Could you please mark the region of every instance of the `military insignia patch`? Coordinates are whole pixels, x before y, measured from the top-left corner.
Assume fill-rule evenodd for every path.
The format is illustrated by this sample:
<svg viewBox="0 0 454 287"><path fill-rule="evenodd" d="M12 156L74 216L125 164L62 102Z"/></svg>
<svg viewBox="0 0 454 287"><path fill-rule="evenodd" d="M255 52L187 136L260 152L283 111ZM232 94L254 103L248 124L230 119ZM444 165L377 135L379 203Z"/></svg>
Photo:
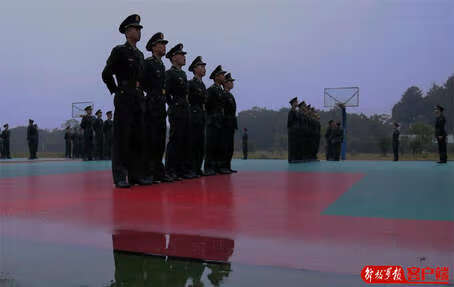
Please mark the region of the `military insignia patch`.
<svg viewBox="0 0 454 287"><path fill-rule="evenodd" d="M140 16L138 14L136 17L136 21L139 22L140 22Z"/></svg>

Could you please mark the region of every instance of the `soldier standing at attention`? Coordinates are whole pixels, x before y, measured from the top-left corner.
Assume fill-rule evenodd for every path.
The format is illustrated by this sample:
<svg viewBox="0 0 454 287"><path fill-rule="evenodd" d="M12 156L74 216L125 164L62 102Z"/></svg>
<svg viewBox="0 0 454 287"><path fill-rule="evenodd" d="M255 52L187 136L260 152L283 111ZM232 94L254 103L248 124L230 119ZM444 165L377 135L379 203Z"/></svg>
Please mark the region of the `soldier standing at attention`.
<svg viewBox="0 0 454 287"><path fill-rule="evenodd" d="M102 74L102 78L111 94L114 94L114 102L115 110L112 158L112 166L113 180L116 187L121 188L128 188L133 184L145 185L152 184L153 181L143 175L144 160L142 155L143 121L144 97L141 88L141 82L143 78L144 60L143 53L136 47L136 43L140 41L142 25L140 25L140 15L134 14L129 16L120 24L119 32L125 35L126 42L113 48ZM115 75L117 82L115 82L114 75Z"/></svg>
<svg viewBox="0 0 454 287"><path fill-rule="evenodd" d="M7 124L3 125L4 129L2 133L3 145L3 158L11 159L10 150L10 136L9 125Z"/></svg>
<svg viewBox="0 0 454 287"><path fill-rule="evenodd" d="M103 125L103 142L104 146L103 149L104 155L104 159L108 160L112 160L111 159L112 144L113 130L112 111L107 111L106 114L107 118Z"/></svg>
<svg viewBox="0 0 454 287"><path fill-rule="evenodd" d="M400 129L400 125L396 122L394 122L394 128L392 138L392 145L394 157L394 160L392 161L398 161L399 159L399 143Z"/></svg>
<svg viewBox="0 0 454 287"><path fill-rule="evenodd" d="M77 129L78 128L74 127L71 134L72 150L72 158L79 158L78 143L78 138Z"/></svg>
<svg viewBox="0 0 454 287"><path fill-rule="evenodd" d="M31 119L29 119L29 125L27 129L27 140L29 148L30 154L29 160L30 159L35 159L38 157L36 156L38 141L38 131L37 126L33 124L35 122Z"/></svg>
<svg viewBox="0 0 454 287"><path fill-rule="evenodd" d="M162 57L166 55L166 45L168 41L164 39L163 33L159 32L151 37L146 46L147 50L152 52L152 56L145 59L143 87L147 95L146 103L145 122L145 136L146 148L145 152L146 162L146 173L153 176L153 180L157 182L173 182L172 178L168 176L165 170L163 162L163 157L165 152L166 142L166 119L167 115L166 110L166 75L164 63L162 61Z"/></svg>
<svg viewBox="0 0 454 287"><path fill-rule="evenodd" d="M340 159L341 145L343 141L343 133L340 122L337 122L334 127L331 136L332 137L331 141L333 145L334 160L337 161L341 160Z"/></svg>
<svg viewBox="0 0 454 287"><path fill-rule="evenodd" d="M65 158L71 158L71 143L72 137L70 129L70 126L67 126L65 130L64 138L65 140Z"/></svg>
<svg viewBox="0 0 454 287"><path fill-rule="evenodd" d="M246 160L247 160L248 154L248 132L247 128L244 128L242 138L242 143L243 159Z"/></svg>
<svg viewBox="0 0 454 287"><path fill-rule="evenodd" d="M100 160L104 159L103 158L103 128L102 112L100 109L95 112L96 118L93 124L93 127L95 135L95 159Z"/></svg>
<svg viewBox="0 0 454 287"><path fill-rule="evenodd" d="M230 92L233 88L235 79L232 78L230 73L225 74L225 81L223 82L224 92L224 100L223 104L224 114L224 122L222 131L223 135L222 140L225 148L223 153L224 157L223 162L221 167L225 173L236 173L237 171L231 169L231 161L233 156L234 148L234 136L235 132L238 128L236 113L236 102L234 97L232 93Z"/></svg>
<svg viewBox="0 0 454 287"><path fill-rule="evenodd" d="M189 71L193 72L194 78L189 81L189 100L191 115L191 131L192 163L193 171L200 176L203 176L202 165L204 159L205 145L205 121L206 123L205 105L207 97L207 91L202 79L206 73L206 63L204 63L201 56L197 56L189 67Z"/></svg>
<svg viewBox="0 0 454 287"><path fill-rule="evenodd" d="M287 125L288 133L288 162L293 164L296 160L297 153L298 147L296 146L297 142L297 136L298 120L297 109L296 109L298 105L297 97L294 98L290 100L291 109L289 110L288 117Z"/></svg>
<svg viewBox="0 0 454 287"><path fill-rule="evenodd" d="M317 156L319 149L321 136L321 132L320 115L318 114L316 114L316 142L315 153L313 158L315 159L313 160L318 160Z"/></svg>
<svg viewBox="0 0 454 287"><path fill-rule="evenodd" d="M83 131L81 127L79 127L77 132L78 142L78 150L79 158L84 159L85 157L85 153L84 146L85 148L84 141L84 136Z"/></svg>
<svg viewBox="0 0 454 287"><path fill-rule="evenodd" d="M223 90L222 85L225 79L225 71L223 71L222 66L218 65L210 75L210 79L215 82L207 89L207 95L206 110L207 116L206 139L206 158L204 168L205 175L214 175L218 173L222 174L227 171L221 170L221 166L223 147L221 139L224 113L223 108Z"/></svg>
<svg viewBox="0 0 454 287"><path fill-rule="evenodd" d="M186 52L183 51L183 44L179 43L168 52L166 56L172 63L172 67L166 71L166 93L170 102L169 113L170 130L167 151L166 169L173 178L177 180L181 178L189 179L197 176L192 172L190 162L191 158L190 135L190 119L188 97L188 91L187 74L181 69L186 63Z"/></svg>
<svg viewBox="0 0 454 287"><path fill-rule="evenodd" d="M93 128L95 120L95 118L92 114L92 107L88 105L85 109L86 113L82 118L81 124L80 125L83 130L84 144L84 160L89 160L89 161L93 160Z"/></svg>
<svg viewBox="0 0 454 287"><path fill-rule="evenodd" d="M436 117L435 128L435 134L438 144L438 148L440 159L438 162L439 164L447 163L447 134L445 128L446 121L444 115L443 116L444 109L442 106L438 105L435 107L435 111L437 118Z"/></svg>

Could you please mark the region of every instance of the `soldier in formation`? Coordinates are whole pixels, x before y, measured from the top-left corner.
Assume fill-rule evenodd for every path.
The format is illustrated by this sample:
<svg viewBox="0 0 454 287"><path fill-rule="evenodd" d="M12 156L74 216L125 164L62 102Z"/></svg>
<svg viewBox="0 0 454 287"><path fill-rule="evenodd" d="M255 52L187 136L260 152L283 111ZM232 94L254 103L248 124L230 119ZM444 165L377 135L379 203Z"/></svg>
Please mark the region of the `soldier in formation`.
<svg viewBox="0 0 454 287"><path fill-rule="evenodd" d="M72 144L72 140L71 127L69 126L67 126L65 130L64 138L65 142L65 158L72 158L72 149L71 151Z"/></svg>
<svg viewBox="0 0 454 287"><path fill-rule="evenodd" d="M27 140L30 154L29 159L34 160L32 159L37 159L37 155L38 143L39 139L38 128L37 126L32 119L29 119L29 125L27 128Z"/></svg>
<svg viewBox="0 0 454 287"><path fill-rule="evenodd" d="M444 109L442 106L438 105L435 108L436 119L435 124L435 135L438 145L439 159L438 163L443 164L447 163L447 133L445 129L446 120L444 116Z"/></svg>
<svg viewBox="0 0 454 287"><path fill-rule="evenodd" d="M103 153L103 139L104 135L103 130L103 125L104 123L102 119L102 110L98 109L95 114L96 118L93 122L94 140L94 152L94 158L97 160L101 160L104 158Z"/></svg>
<svg viewBox="0 0 454 287"><path fill-rule="evenodd" d="M317 154L319 149L320 139L320 119L314 108L302 101L299 103L296 97L290 101L291 109L289 110L287 126L288 129L289 163L294 163L312 161L317 160Z"/></svg>
<svg viewBox="0 0 454 287"><path fill-rule="evenodd" d="M206 65L201 56L195 57L188 69L194 76L189 81L183 68L186 64L186 54L181 43L166 51L167 40L161 32L155 33L146 44L146 48L152 55L145 59L143 54L135 44L140 41L142 27L139 15L134 14L127 17L120 25L119 30L126 38L126 42L113 48L102 74L102 78L108 89L114 96L115 113L113 122L112 147L112 170L115 187L127 188L134 184L145 185L189 179L207 175L224 174L235 172L231 167L234 134L237 128L236 109L236 100L231 92L234 80L231 76L225 77L226 72L220 65L209 75L214 84L207 89L203 81L206 71ZM166 123L167 115L170 124L169 137L166 147ZM165 55L171 65L167 71L162 59ZM104 129L104 142L108 138ZM165 164L162 162L165 153Z"/></svg>
<svg viewBox="0 0 454 287"><path fill-rule="evenodd" d="M11 159L10 148L10 135L9 126L8 124L4 124L4 129L1 134L2 144L2 158L5 159Z"/></svg>
<svg viewBox="0 0 454 287"><path fill-rule="evenodd" d="M104 121L103 126L103 142L104 146L103 149L104 155L104 159L109 160L111 160L112 143L113 131L112 111L107 111L109 112L106 112L107 119Z"/></svg>

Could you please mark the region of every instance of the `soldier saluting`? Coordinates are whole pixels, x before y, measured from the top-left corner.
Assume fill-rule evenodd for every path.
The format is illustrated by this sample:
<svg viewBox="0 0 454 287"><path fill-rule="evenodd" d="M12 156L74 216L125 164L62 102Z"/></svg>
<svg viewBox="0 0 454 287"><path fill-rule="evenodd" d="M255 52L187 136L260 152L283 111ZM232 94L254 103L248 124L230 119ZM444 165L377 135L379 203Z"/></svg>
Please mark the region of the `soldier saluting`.
<svg viewBox="0 0 454 287"><path fill-rule="evenodd" d="M151 37L146 46L147 50L152 52L152 56L145 59L143 87L147 95L146 103L145 122L145 140L147 148L145 151L146 163L145 169L147 174L152 175L155 181L166 182L174 181L166 173L162 160L164 155L166 143L166 119L167 115L166 110L166 72L164 63L162 62L162 58L166 53L166 45L168 41L164 39L163 33L159 32Z"/></svg>
<svg viewBox="0 0 454 287"><path fill-rule="evenodd" d="M140 25L140 15L134 14L127 17L119 26L119 32L125 35L126 42L113 48L102 74L102 78L111 94L114 94L114 102L115 110L112 161L112 168L114 184L119 188L128 188L132 184L137 183L143 185L151 184L153 182L141 175L143 167L140 154L141 146L141 136L143 133L141 124L143 116L141 106L143 103L143 93L141 90L141 81L143 77L143 69L144 57L142 52L136 47L136 43L140 41L142 25ZM115 82L114 75L115 75L117 82Z"/></svg>
<svg viewBox="0 0 454 287"><path fill-rule="evenodd" d="M207 91L202 79L206 73L206 63L204 63L201 56L197 56L190 65L188 70L194 74L194 78L189 81L189 96L188 98L190 106L191 116L191 133L192 161L193 171L200 176L205 175L202 171L202 164L204 159L205 141L205 124L206 118L205 109L205 105L207 97Z"/></svg>
<svg viewBox="0 0 454 287"><path fill-rule="evenodd" d="M435 107L435 111L437 118L436 117L435 128L435 134L438 144L438 148L440 159L437 163L447 163L447 134L445 128L446 121L444 115L443 116L444 109L442 106L438 105Z"/></svg>

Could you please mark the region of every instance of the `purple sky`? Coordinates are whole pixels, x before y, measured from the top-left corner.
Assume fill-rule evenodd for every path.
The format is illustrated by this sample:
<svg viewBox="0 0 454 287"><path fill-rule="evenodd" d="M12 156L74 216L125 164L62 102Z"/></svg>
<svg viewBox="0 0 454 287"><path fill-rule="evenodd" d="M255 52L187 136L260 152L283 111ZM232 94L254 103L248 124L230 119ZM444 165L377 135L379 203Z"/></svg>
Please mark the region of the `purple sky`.
<svg viewBox="0 0 454 287"><path fill-rule="evenodd" d="M442 84L454 71L454 0L326 0L282 0L278 1L256 0L164 0L142 1L82 0L76 1L46 0L42 1L16 0L2 3L0 13L0 23L3 28L3 40L0 49L1 58L0 79L1 88L0 123L9 122L11 126L26 125L29 117L33 118L41 128L56 128L71 117L71 102L93 101L96 108L113 109L112 99L101 79L101 72L112 47L125 41L117 26L129 14L140 13L144 27L139 45L146 57L150 54L143 49L148 39L156 32L161 31L169 41L168 50L180 41L186 46L188 65L197 55L202 55L207 63L208 74L219 63L237 79L233 92L236 97L239 111L256 106L277 109L287 105L288 99L297 96L318 108L323 107L323 87L360 86L360 107L349 109L353 112L374 113L390 113L393 105L410 85L417 85L426 91L434 83ZM210 86L210 80L206 76L205 83ZM171 65L165 60L167 68Z"/></svg>

